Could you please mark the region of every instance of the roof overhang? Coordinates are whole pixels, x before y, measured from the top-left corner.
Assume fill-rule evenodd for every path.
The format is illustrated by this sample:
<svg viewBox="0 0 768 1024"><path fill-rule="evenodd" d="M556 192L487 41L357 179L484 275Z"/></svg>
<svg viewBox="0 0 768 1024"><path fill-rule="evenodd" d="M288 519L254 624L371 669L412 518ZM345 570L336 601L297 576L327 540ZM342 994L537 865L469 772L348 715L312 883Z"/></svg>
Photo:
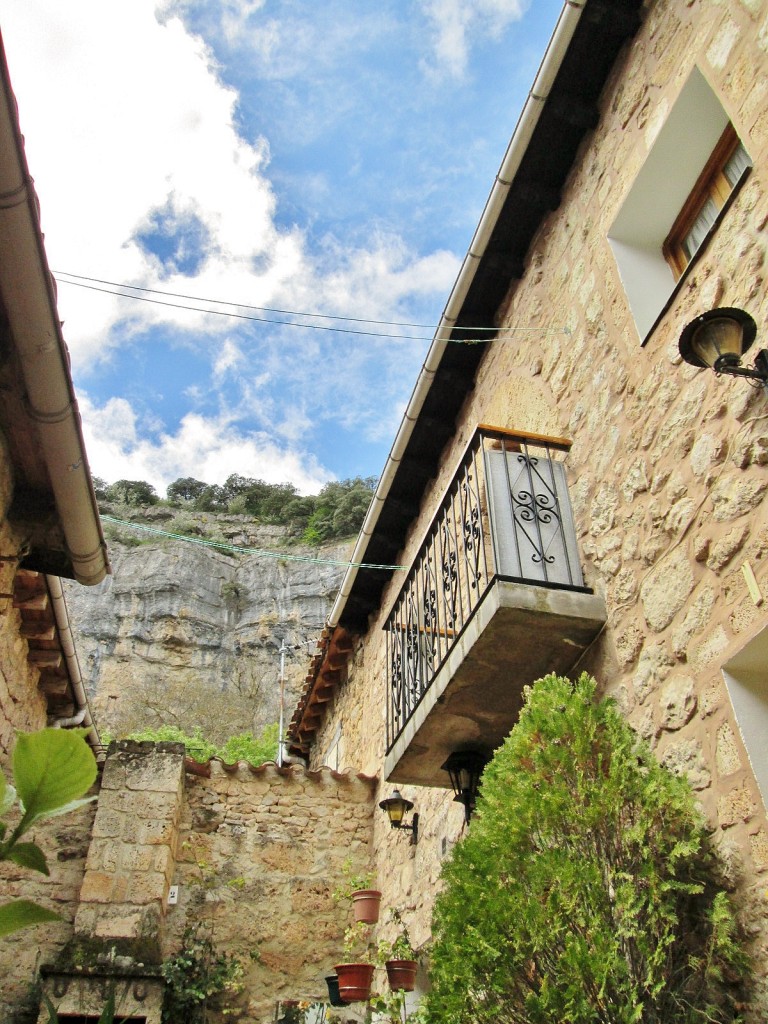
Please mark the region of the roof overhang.
<svg viewBox="0 0 768 1024"><path fill-rule="evenodd" d="M0 430L5 437L14 474L14 492L7 518L18 527L22 540L19 552L1 552L5 556L18 554L21 567L49 574L72 578L89 586L100 582L110 570L82 436L81 425L56 303L55 286L48 266L40 224L38 203L26 160L16 105L0 36L0 388L4 394L0 407Z"/></svg>
<svg viewBox="0 0 768 1024"><path fill-rule="evenodd" d="M497 312L509 290L524 276L529 245L548 214L559 206L561 192L583 140L598 122L600 95L621 50L640 25L641 0L567 0L501 166L474 237L450 297L370 507L329 622L359 634L367 630L369 616L376 611L392 572L362 565L393 565L402 549L409 526L418 513L426 484L437 472L441 451L455 433L456 416L474 384L475 373L490 341L470 344L455 343L473 336L472 327L495 328Z"/></svg>

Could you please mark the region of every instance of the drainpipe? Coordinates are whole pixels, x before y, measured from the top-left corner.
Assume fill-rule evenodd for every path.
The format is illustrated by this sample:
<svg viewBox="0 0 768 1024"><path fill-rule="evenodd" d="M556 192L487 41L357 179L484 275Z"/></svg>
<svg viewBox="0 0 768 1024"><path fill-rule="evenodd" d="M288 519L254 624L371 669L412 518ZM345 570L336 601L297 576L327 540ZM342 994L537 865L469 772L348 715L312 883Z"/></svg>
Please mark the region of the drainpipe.
<svg viewBox="0 0 768 1024"><path fill-rule="evenodd" d="M55 720L51 726L55 728L64 728L82 725L89 730L86 736L87 741L94 747L100 746L100 739L90 711L79 664L69 617L62 586L61 580L58 576L46 575L46 581L53 608L59 640L71 683L77 711L72 717Z"/></svg>
<svg viewBox="0 0 768 1024"><path fill-rule="evenodd" d="M53 280L48 267L40 226L38 203L26 161L16 106L4 53L0 44L0 181L0 281L12 338L20 358L28 410L37 425L42 450L74 575L78 581L89 586L100 582L110 570L84 447L80 419L69 369L69 356L61 332Z"/></svg>
<svg viewBox="0 0 768 1024"><path fill-rule="evenodd" d="M367 513L350 562L357 563L363 561L368 542L374 531L389 490L441 361L453 329L512 184L577 26L582 12L588 0L567 0L563 7L532 87L522 111L474 235L447 303ZM357 566L351 565L346 572L329 617L327 626L334 628L338 623L358 573Z"/></svg>

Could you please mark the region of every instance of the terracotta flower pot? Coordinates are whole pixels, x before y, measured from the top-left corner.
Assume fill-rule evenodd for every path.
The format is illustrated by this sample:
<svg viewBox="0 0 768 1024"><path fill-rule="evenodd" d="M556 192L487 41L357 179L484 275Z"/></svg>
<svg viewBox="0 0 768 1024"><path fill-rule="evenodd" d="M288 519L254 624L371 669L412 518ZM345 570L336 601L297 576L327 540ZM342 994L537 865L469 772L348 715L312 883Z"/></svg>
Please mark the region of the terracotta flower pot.
<svg viewBox="0 0 768 1024"><path fill-rule="evenodd" d="M378 922L382 893L377 890L358 890L351 894L353 909L354 920L358 922L370 923L371 924Z"/></svg>
<svg viewBox="0 0 768 1024"><path fill-rule="evenodd" d="M374 966L370 964L355 963L353 964L342 964L333 966L338 978L339 994L342 1000L349 1002L369 1000L374 971Z"/></svg>
<svg viewBox="0 0 768 1024"><path fill-rule="evenodd" d="M414 990L418 965L417 961L409 960L390 960L385 963L390 989L394 991L405 991L409 992Z"/></svg>

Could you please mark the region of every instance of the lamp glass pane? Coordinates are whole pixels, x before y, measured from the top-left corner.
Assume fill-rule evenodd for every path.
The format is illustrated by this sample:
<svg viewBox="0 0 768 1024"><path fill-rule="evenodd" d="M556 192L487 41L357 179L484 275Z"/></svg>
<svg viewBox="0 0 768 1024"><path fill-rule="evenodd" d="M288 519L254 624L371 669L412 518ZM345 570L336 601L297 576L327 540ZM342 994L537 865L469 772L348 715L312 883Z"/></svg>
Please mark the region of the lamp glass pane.
<svg viewBox="0 0 768 1024"><path fill-rule="evenodd" d="M697 356L708 366L713 367L717 360L723 356L728 355L740 361L743 351L743 332L741 324L734 319L727 317L717 317L706 321L695 332L691 340L691 347Z"/></svg>

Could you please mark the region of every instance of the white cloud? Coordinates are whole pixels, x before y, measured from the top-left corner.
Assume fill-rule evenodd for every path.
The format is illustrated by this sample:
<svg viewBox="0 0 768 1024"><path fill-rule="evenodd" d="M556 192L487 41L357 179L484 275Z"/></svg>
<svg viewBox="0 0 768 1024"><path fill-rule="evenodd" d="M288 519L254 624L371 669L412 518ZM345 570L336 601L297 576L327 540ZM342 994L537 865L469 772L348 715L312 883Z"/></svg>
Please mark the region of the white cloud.
<svg viewBox="0 0 768 1024"><path fill-rule="evenodd" d="M357 221L354 238L320 237L279 217L265 138L242 138L237 117L238 93L224 82L211 50L174 15L185 5L177 0L6 0L3 12L4 39L30 165L39 194L49 262L55 270L231 302L390 320L414 318L410 308L448 293L460 263L448 250L422 255L406 246L395 230ZM59 307L76 377L95 393L99 376L88 371L111 359L118 374L136 354L136 366L150 364L163 344L163 380L151 381L169 395L176 386L186 406L163 405L168 424L153 423L146 412L156 396L125 387L135 404L106 396L80 401L93 472L108 479L145 478L161 490L176 477L191 474L213 483L236 471L274 481L290 479L300 490L317 490L330 476L308 452L313 434L335 422L363 439L385 440L396 432L403 396L413 384L425 343L333 338L316 331L291 331L88 291L60 279ZM305 25L298 38L285 21L262 37L262 72L301 73L318 37ZM261 0L225 0L222 13L228 35L251 26L249 45L259 44L253 24L265 25ZM315 59L331 61L337 46L366 44L365 33L347 18L335 26ZM173 257L152 255L137 238L164 231L181 233ZM193 350L184 384L174 383L171 351ZM315 176L316 191L328 189L323 176Z"/></svg>
<svg viewBox="0 0 768 1024"><path fill-rule="evenodd" d="M477 42L486 38L497 39L511 22L521 19L528 5L528 0L476 0L472 3L467 3L462 0L421 0L421 6L433 32L433 54L429 60L423 59L420 65L426 73L443 77L462 78L466 73L471 49Z"/></svg>
<svg viewBox="0 0 768 1024"><path fill-rule="evenodd" d="M270 483L291 482L303 493L317 493L332 476L320 466L315 458L305 452L281 447L261 432L245 433L233 426L226 416L214 419L187 413L175 433L162 433L155 441L141 436L136 416L128 402L122 399L111 399L102 407L95 406L86 395L80 397L80 406L84 424L84 433L92 474L111 482L121 479L135 479L150 482L162 497L169 483L180 477L191 476L209 483L222 483L233 473L265 480Z"/></svg>

